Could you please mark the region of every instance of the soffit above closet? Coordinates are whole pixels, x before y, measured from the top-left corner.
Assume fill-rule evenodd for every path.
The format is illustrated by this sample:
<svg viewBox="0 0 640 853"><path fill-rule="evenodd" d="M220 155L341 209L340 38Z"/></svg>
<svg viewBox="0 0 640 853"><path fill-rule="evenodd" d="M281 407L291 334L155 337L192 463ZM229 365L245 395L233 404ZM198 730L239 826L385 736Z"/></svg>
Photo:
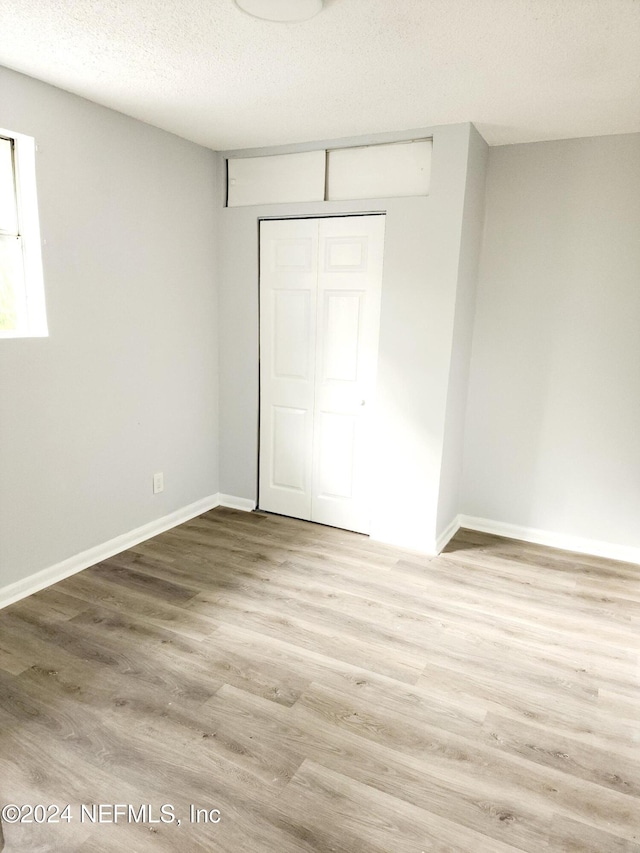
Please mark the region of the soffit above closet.
<svg viewBox="0 0 640 853"><path fill-rule="evenodd" d="M227 207L280 203L350 200L415 196L425 196L429 194L431 169L432 139L421 139L388 144L381 144L256 157L232 157L227 160Z"/></svg>

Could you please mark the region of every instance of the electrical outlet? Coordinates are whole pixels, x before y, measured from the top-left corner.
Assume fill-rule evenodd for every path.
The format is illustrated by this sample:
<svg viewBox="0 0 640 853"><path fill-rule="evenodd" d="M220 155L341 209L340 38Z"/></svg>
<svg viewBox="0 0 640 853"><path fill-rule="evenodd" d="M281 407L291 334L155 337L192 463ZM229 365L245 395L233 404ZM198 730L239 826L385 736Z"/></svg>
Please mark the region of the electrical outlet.
<svg viewBox="0 0 640 853"><path fill-rule="evenodd" d="M160 472L153 475L153 493L156 494L162 492L164 488L163 474L164 473Z"/></svg>

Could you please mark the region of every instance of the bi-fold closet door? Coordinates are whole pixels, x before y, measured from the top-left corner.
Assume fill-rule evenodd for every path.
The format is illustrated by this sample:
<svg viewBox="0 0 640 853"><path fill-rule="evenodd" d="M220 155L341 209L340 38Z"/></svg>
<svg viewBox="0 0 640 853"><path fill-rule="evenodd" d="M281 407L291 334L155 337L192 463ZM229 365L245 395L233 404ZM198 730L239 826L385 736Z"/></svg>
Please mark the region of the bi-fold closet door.
<svg viewBox="0 0 640 853"><path fill-rule="evenodd" d="M311 219L263 220L260 224L260 434L259 507L273 512L365 533L369 532L371 487L375 464L372 441L374 397L376 377L385 218L382 214Z"/></svg>

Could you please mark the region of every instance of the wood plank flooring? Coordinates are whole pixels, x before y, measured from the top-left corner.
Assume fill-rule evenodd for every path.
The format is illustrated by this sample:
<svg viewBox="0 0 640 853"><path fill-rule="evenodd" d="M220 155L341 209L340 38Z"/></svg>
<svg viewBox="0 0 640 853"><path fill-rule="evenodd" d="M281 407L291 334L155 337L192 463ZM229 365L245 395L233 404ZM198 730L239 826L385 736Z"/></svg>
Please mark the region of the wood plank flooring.
<svg viewBox="0 0 640 853"><path fill-rule="evenodd" d="M217 509L0 611L0 803L71 805L69 824L4 824L5 851L74 853L223 851L230 853L640 853L640 567L461 531L442 556L434 559L375 543L355 534L275 516ZM168 803L182 823L80 822L81 804L149 804L154 821ZM220 812L219 823L190 823L189 805Z"/></svg>

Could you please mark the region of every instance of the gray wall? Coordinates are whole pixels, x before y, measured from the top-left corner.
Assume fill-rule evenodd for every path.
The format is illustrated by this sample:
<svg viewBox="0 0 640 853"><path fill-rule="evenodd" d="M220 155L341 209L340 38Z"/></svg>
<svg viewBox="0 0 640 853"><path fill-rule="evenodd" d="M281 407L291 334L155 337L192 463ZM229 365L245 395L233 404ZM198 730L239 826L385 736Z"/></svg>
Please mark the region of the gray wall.
<svg viewBox="0 0 640 853"><path fill-rule="evenodd" d="M219 199L221 260L220 273L220 430L221 492L255 500L257 491L258 401L258 218L386 210L386 223L377 401L379 436L372 536L429 551L434 548L446 405L449 379L471 125L465 124L328 144L354 144L433 135L432 191L428 197L340 203L330 202L223 209L223 198ZM327 147L322 141L312 147Z"/></svg>
<svg viewBox="0 0 640 853"><path fill-rule="evenodd" d="M0 68L0 126L34 136L38 144L37 177L50 338L0 341L0 587L217 492L217 311L215 285L215 158L212 152L124 116L21 75ZM165 472L165 493L153 496L151 484L154 471Z"/></svg>
<svg viewBox="0 0 640 853"><path fill-rule="evenodd" d="M477 278L484 219L486 172L489 148L480 135L472 126L468 154L467 179L464 203L455 307L455 317L451 345L451 353L438 502L437 536L441 536L456 519L460 511L460 493L462 485L464 438L472 341L475 316Z"/></svg>
<svg viewBox="0 0 640 853"><path fill-rule="evenodd" d="M637 548L640 538L640 135L624 135L494 148L490 150L485 235L480 274L466 434L463 511L469 515Z"/></svg>

